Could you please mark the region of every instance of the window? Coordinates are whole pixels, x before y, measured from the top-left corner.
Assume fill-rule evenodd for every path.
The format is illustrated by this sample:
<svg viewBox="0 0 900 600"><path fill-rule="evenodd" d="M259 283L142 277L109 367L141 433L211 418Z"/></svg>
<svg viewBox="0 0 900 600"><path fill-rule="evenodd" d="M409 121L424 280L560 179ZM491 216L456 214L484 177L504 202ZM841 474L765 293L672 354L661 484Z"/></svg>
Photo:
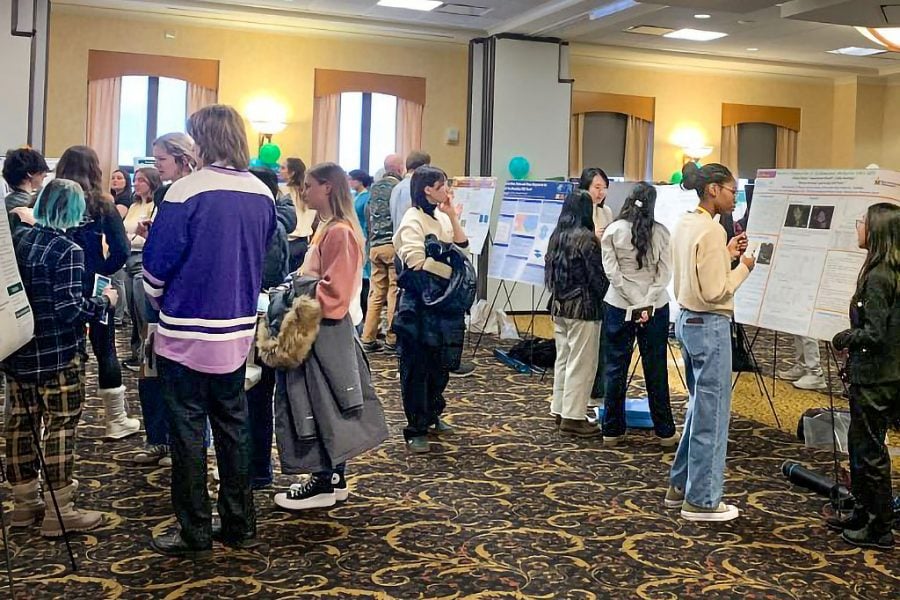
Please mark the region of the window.
<svg viewBox="0 0 900 600"><path fill-rule="evenodd" d="M186 122L187 84L184 80L161 77L135 76L123 76L122 80L120 106L118 162L123 168L132 166L136 157L150 156L152 141L161 134L173 131L184 131Z"/></svg>
<svg viewBox="0 0 900 600"><path fill-rule="evenodd" d="M600 166L610 178L624 178L627 115L609 112L591 112L585 114L583 140L583 166Z"/></svg>
<svg viewBox="0 0 900 600"><path fill-rule="evenodd" d="M776 167L776 126L768 123L741 123L738 127L738 155L739 177L745 179L755 179L758 169L770 169Z"/></svg>
<svg viewBox="0 0 900 600"><path fill-rule="evenodd" d="M362 169L371 174L380 168L385 157L396 150L396 120L397 100L395 96L377 93L359 92L346 92L341 94L339 145L339 163L345 170Z"/></svg>

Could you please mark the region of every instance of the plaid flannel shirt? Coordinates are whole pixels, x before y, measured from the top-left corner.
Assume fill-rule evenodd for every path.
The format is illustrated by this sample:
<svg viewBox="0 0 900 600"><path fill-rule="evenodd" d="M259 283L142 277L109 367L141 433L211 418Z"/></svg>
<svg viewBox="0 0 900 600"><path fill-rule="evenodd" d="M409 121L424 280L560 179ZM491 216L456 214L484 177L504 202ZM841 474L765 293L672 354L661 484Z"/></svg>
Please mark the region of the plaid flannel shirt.
<svg viewBox="0 0 900 600"><path fill-rule="evenodd" d="M16 237L15 250L20 273L34 315L35 336L30 342L7 358L3 364L4 370L19 381L43 381L58 374L78 355L85 355L85 322L99 320L110 305L106 298L86 298L83 291L84 254L82 249L62 232L38 225Z"/></svg>

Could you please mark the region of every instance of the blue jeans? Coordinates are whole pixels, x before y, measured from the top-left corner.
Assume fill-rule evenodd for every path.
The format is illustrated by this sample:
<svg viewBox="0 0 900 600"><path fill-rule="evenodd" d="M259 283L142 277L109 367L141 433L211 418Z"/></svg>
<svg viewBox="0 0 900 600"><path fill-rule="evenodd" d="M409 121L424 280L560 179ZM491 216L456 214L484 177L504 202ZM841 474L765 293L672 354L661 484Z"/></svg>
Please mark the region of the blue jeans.
<svg viewBox="0 0 900 600"><path fill-rule="evenodd" d="M678 447L670 474L671 485L684 490L687 502L698 507L716 508L722 497L731 403L731 347L730 318L716 313L701 313L682 309L676 321L676 336L682 345L689 399L682 438Z"/></svg>

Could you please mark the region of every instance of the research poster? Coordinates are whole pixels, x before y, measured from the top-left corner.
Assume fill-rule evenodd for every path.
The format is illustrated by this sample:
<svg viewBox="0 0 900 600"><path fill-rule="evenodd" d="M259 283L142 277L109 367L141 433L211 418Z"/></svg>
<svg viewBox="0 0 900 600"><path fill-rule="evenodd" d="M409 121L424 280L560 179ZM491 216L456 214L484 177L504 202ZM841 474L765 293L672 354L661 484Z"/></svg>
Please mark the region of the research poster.
<svg viewBox="0 0 900 600"><path fill-rule="evenodd" d="M470 249L473 254L481 255L489 233L492 213L496 191L496 177L455 177L452 185L454 202L460 222L470 242Z"/></svg>
<svg viewBox="0 0 900 600"><path fill-rule="evenodd" d="M505 186L491 252L488 273L489 277L543 287L545 259L550 237L556 226L566 196L574 190L574 184L562 181L508 181Z"/></svg>
<svg viewBox="0 0 900 600"><path fill-rule="evenodd" d="M748 225L748 239L751 246L758 246L756 267L735 296L735 317L738 322L828 341L838 332L849 327L848 309L866 253L857 244L856 222L864 217L869 205L880 202L900 203L900 173L882 170L765 170L758 173Z"/></svg>
<svg viewBox="0 0 900 600"><path fill-rule="evenodd" d="M0 360L4 359L32 339L34 328L33 316L18 269L13 247L8 219L3 215L0 219L0 333Z"/></svg>

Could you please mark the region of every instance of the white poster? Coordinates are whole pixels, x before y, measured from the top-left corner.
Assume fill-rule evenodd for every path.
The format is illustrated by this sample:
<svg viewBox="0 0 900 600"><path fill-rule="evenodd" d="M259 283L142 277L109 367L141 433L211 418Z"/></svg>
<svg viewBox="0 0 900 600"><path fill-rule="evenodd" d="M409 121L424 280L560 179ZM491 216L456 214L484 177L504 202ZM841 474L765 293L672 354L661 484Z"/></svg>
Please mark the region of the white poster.
<svg viewBox="0 0 900 600"><path fill-rule="evenodd" d="M457 177L452 180L453 197L460 223L469 239L471 253L478 255L482 253L490 228L490 222L496 190L496 177Z"/></svg>
<svg viewBox="0 0 900 600"><path fill-rule="evenodd" d="M699 198L696 192L692 190L684 190L678 185L656 185L657 197L654 212L654 220L666 227L672 236L679 221L685 214L695 210L699 203ZM670 299L670 322L674 322L680 311L679 306L675 300L674 277L669 282L667 289Z"/></svg>
<svg viewBox="0 0 900 600"><path fill-rule="evenodd" d="M869 206L879 202L900 203L900 173L876 170L854 171L830 170L765 170L758 173L748 225L748 237L752 246L758 243L757 266L737 292L735 302L735 317L738 322L828 341L838 332L849 327L848 309L866 253L857 246L856 221L863 218Z"/></svg>
<svg viewBox="0 0 900 600"><path fill-rule="evenodd" d="M8 218L5 214L0 217L0 333L0 360L4 359L32 339L34 328L33 315L19 273L12 242Z"/></svg>

